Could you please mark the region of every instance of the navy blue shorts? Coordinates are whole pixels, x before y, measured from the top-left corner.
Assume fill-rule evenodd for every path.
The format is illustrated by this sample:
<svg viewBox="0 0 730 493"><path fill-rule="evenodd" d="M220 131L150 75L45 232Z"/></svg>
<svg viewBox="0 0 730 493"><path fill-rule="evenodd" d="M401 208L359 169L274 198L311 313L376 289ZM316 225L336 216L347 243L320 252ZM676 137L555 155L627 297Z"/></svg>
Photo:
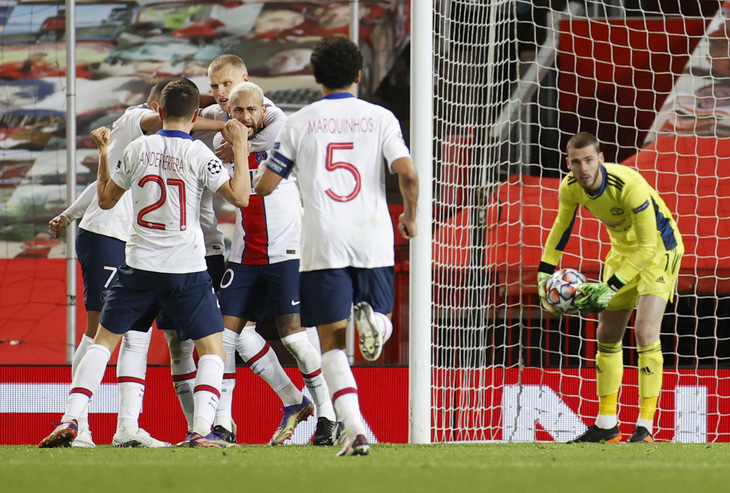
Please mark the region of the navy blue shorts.
<svg viewBox="0 0 730 493"><path fill-rule="evenodd" d="M197 340L215 333L223 331L222 317L210 277L206 271L186 274L169 274L152 272L136 269L124 265L118 269L118 278L112 289L101 314L100 323L112 333L123 334L130 330L147 330L160 309L170 318L180 340L192 339Z"/></svg>
<svg viewBox="0 0 730 493"><path fill-rule="evenodd" d="M125 247L126 243L118 239L79 229L76 240L76 247L78 260L81 266L84 289L84 305L87 311L101 311L110 289L117 277L117 269L125 262Z"/></svg>
<svg viewBox="0 0 730 493"><path fill-rule="evenodd" d="M243 265L238 263L230 262L222 280L219 295L222 314L248 320L260 321L264 315L276 316L300 313L299 284L299 260L289 260L273 264L261 265Z"/></svg>
<svg viewBox="0 0 730 493"><path fill-rule="evenodd" d="M205 257L208 273L210 276L216 292L219 290L222 278L226 268L224 255L220 254L207 256Z"/></svg>
<svg viewBox="0 0 730 493"><path fill-rule="evenodd" d="M225 270L225 261L224 257L221 253L220 255L214 255L206 256L207 271L211 278L212 283L217 293L221 280ZM156 325L159 330L174 330L175 326L171 319L163 313L160 313L156 319Z"/></svg>
<svg viewBox="0 0 730 493"><path fill-rule="evenodd" d="M393 312L394 300L394 266L368 269L350 267L339 269L318 270L300 273L300 289L302 305L301 314L301 320L302 326L316 326L328 324L348 319L351 311L351 305L363 301L369 302L374 311L386 314Z"/></svg>

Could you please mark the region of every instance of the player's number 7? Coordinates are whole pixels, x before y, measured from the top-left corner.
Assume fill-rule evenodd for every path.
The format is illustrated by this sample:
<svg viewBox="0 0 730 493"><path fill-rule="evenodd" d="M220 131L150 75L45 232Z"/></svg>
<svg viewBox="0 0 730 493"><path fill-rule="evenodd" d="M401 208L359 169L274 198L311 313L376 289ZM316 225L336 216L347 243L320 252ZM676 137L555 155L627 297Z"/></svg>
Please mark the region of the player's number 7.
<svg viewBox="0 0 730 493"><path fill-rule="evenodd" d="M361 187L361 179L360 174L356 167L350 163L339 161L335 162L334 152L338 150L350 150L354 148L353 143L330 143L327 147L326 168L329 172L341 169L345 170L351 173L355 181L355 187L349 195L343 196L336 193L330 188L325 191L328 197L339 202L347 202L352 200L359 194Z"/></svg>

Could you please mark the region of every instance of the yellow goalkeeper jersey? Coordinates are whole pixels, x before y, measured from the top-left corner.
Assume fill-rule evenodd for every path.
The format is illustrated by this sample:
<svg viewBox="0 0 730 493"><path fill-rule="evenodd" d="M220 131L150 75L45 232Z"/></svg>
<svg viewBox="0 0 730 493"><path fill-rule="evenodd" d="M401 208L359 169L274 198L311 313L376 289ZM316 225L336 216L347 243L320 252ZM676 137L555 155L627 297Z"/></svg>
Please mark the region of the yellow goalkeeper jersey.
<svg viewBox="0 0 730 493"><path fill-rule="evenodd" d="M578 207L582 205L605 225L610 237L612 250L628 259L615 274L625 282L631 281L658 253L678 248L682 253L684 249L680 233L669 209L654 188L634 169L617 164L605 163L600 170L603 178L601 188L595 196L589 195L578 183L572 172L563 179L559 187L559 205L558 214L548 237L541 261L556 267L570 237Z"/></svg>

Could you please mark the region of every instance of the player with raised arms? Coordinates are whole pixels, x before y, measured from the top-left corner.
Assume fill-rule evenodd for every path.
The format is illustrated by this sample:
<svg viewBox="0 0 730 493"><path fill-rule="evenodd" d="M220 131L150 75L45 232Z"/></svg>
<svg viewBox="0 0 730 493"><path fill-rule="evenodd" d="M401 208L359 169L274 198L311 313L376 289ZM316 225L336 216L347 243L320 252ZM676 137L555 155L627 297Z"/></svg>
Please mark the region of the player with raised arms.
<svg viewBox="0 0 730 493"><path fill-rule="evenodd" d="M131 330L146 330L160 309L171 315L176 325L180 339L193 338L199 355L199 365L194 393L195 411L190 447L223 447L231 444L205 438L210 432L220 394L225 352L222 342L222 318L205 263L205 250L199 219L200 200L204 187L213 190L237 207L247 207L250 191L250 178L248 172L229 175L218 158L202 143L193 140L189 133L198 115L199 93L194 84L185 78L169 82L162 92L160 114L164 128L156 134L139 138L127 146L111 177L107 165L107 153L110 142L110 129L100 128L91 133L100 151L97 190L100 208L113 208L130 188L133 201L133 230L126 247L126 262L118 271L118 277L103 308L94 342L88 349L74 376L61 424L38 445L42 447L67 446L76 436L79 416L103 378L104 370L123 334ZM246 129L237 120L225 123L223 130L233 147L236 158L244 163L248 152Z"/></svg>
<svg viewBox="0 0 730 493"><path fill-rule="evenodd" d="M99 207L97 195L97 183L93 182L64 212L49 221L49 227L58 238L73 220L82 218L76 240L76 247L84 284L84 304L87 316L87 326L72 359L72 377L96 334L100 314L109 290L116 278L117 269L124 263L124 250L132 229L132 214L133 208L131 194L125 194L113 208L106 210ZM129 331L124 335L120 348L117 367L119 402L117 428L111 444L117 447L165 447L171 444L153 438L146 430L139 428L138 418L141 411L144 393L148 350L152 331ZM164 79L151 88L146 104L129 107L112 125L107 161L115 163L121 160L123 151L127 145L140 136L160 130L162 126L159 110L160 97L163 89L171 79ZM75 447L95 447L88 423L88 410L84 409L79 419L78 435L71 445ZM201 130L221 130L224 122L198 117L193 128Z"/></svg>
<svg viewBox="0 0 730 493"><path fill-rule="evenodd" d="M282 181L270 195L263 198L253 193L246 211L236 210L236 221L229 259L219 294L225 329L223 339L228 353L226 374L235 373L235 350L239 352L244 361L276 391L284 403L282 420L269 443L279 445L291 436L299 422L314 414L314 406L292 382L283 369L274 351L253 326L246 326L247 321L256 320L266 307L275 318L275 323L284 346L294 357L306 384L317 406L318 419L313 445L332 445L335 431L336 417L321 370L321 354L309 340L306 330L300 322L299 269L301 226L301 201L295 180L291 177ZM249 129L249 139L255 138L264 128L266 109L263 92L260 87L251 82L241 82L230 91L229 108L231 117L237 119ZM248 167L254 172L268 156L267 151L249 153ZM230 406L230 396L218 407ZM266 150L275 148L273 139Z"/></svg>
<svg viewBox="0 0 730 493"><path fill-rule="evenodd" d="M353 303L361 353L368 361L377 359L392 331L390 317L394 303L394 234L385 194L385 172L397 173L405 211L399 217L398 229L405 239L416 235L416 204L418 193L418 178L398 121L390 111L355 97L354 92L361 75L362 55L356 45L345 37L331 36L321 40L312 54L311 59L315 79L322 88L324 97L293 114L279 133L274 152L254 180L256 193L265 196L273 192L282 180L292 175L297 179L303 203L303 214L300 271L301 321L304 326L318 326L322 349L322 368L338 417L346 427L340 439L340 456L367 455L370 449L361 415L357 386L345 352L346 327Z"/></svg>
<svg viewBox="0 0 730 493"><path fill-rule="evenodd" d="M623 375L623 337L632 312L636 307L635 332L638 351L640 410L635 429L628 442L653 442L653 422L662 385L663 361L660 338L661 322L668 301L673 298L684 248L681 236L671 213L659 195L636 170L618 164L606 163L598 141L593 135L582 132L571 137L567 144L567 166L570 172L560 183L558 214L547 239L538 272L538 291L543 307L554 314L556 310L546 300L545 285L558 264L569 239L578 208L581 204L605 225L611 240L611 248L605 260L602 282L583 283L577 288L585 295L574 304L583 313L598 313L596 375L599 410L595 424L571 442L620 442L622 436L618 426L618 395Z"/></svg>

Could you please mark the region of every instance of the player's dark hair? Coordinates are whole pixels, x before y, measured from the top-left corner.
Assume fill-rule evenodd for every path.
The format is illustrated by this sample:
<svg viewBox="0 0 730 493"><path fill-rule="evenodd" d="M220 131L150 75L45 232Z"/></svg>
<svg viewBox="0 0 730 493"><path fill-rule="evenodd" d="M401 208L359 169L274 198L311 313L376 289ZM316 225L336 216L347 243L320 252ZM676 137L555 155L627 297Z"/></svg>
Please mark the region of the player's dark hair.
<svg viewBox="0 0 730 493"><path fill-rule="evenodd" d="M329 89L333 90L347 88L356 80L357 76L363 65L363 57L356 44L344 36L334 35L320 39L311 56L311 64L313 68L313 73L317 81Z"/></svg>
<svg viewBox="0 0 730 493"><path fill-rule="evenodd" d="M149 106L154 102L160 102L163 89L174 79L165 79L158 82L152 87L148 96L147 102L147 106Z"/></svg>
<svg viewBox="0 0 730 493"><path fill-rule="evenodd" d="M185 119L192 118L195 112L199 107L199 91L197 87L193 82L186 78L181 78L172 81L167 84L162 91L160 103L162 110L163 117L166 119Z"/></svg>
<svg viewBox="0 0 730 493"><path fill-rule="evenodd" d="M566 151L569 151L571 149L581 149L593 145L597 153L601 152L600 148L600 144L597 138L593 135L589 133L585 132L579 132L570 138L566 146Z"/></svg>

